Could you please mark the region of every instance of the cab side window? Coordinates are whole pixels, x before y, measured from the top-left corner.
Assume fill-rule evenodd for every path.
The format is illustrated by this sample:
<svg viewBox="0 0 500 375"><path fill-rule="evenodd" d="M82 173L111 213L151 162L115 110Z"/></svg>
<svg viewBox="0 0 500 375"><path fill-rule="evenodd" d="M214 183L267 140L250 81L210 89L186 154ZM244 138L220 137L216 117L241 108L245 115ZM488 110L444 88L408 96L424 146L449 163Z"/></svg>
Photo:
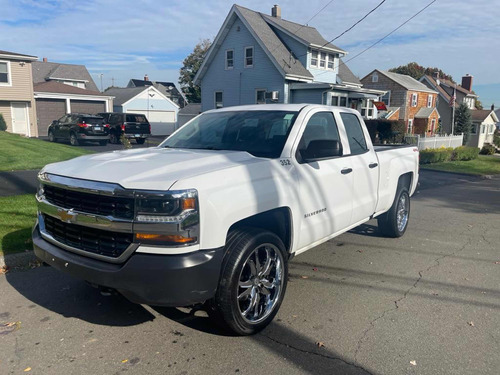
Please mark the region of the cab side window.
<svg viewBox="0 0 500 375"><path fill-rule="evenodd" d="M368 148L363 130L361 125L357 116L351 113L342 113L341 111L340 115L344 125L348 139L349 144L351 152L351 155L357 155L367 152Z"/></svg>
<svg viewBox="0 0 500 375"><path fill-rule="evenodd" d="M338 129L332 112L320 112L315 114L311 117L306 125L305 129L299 144L296 156L300 163L308 159L316 159L340 156L341 154L341 144Z"/></svg>

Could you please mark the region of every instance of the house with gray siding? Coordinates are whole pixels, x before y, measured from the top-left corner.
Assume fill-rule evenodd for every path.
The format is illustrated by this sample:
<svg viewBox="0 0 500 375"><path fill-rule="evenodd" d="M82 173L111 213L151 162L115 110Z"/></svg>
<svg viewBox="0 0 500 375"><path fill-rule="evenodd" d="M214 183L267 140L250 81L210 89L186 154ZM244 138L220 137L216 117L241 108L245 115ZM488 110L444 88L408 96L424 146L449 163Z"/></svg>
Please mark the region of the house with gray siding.
<svg viewBox="0 0 500 375"><path fill-rule="evenodd" d="M273 6L270 16L237 5L233 5L205 58L194 80L201 88L202 111L223 107L248 104L281 103L312 103L347 107L358 109L365 117L372 118L377 117L377 111L373 104L386 92L363 88L361 83L342 60L347 52L325 40L315 28L282 19L280 6Z"/></svg>

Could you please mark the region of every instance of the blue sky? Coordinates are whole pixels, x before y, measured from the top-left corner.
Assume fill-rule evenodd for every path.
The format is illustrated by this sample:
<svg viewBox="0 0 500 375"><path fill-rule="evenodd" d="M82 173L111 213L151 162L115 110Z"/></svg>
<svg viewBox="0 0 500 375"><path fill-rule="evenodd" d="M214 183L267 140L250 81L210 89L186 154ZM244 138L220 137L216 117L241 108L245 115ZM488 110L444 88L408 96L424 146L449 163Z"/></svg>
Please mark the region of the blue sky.
<svg viewBox="0 0 500 375"><path fill-rule="evenodd" d="M84 2L73 0L58 1L54 0L0 0L0 49L46 57L51 61L82 64L87 66L99 87L102 73L104 87L110 86L113 78L116 85L125 85L130 78L141 78L147 73L150 79L177 82L182 61L202 38L215 36L234 2L223 0L202 1L171 0L165 1L143 0L128 1L90 0ZM500 7L493 6L490 0L465 1L461 0L438 0L427 10L377 46L348 64L355 74L362 77L375 68L386 69L413 61L425 66L436 66L451 74L458 81L466 72L474 76L473 88L486 107L494 103L500 108L500 25ZM358 26L334 42L348 51L353 56L384 35L422 8L430 1L387 0L383 5ZM334 38L378 4L381 0L366 0L348 1L335 0L310 22L327 39ZM283 18L300 23L305 23L330 0L293 0L280 2ZM276 1L242 0L237 4L268 14Z"/></svg>

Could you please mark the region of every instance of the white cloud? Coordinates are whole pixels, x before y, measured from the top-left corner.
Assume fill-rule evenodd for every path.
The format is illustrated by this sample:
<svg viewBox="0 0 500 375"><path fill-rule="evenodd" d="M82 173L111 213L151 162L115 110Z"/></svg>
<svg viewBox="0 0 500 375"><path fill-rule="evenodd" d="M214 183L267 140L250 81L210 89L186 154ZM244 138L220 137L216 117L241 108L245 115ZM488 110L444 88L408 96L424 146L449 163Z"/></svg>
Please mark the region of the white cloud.
<svg viewBox="0 0 500 375"><path fill-rule="evenodd" d="M142 0L118 1L96 0L84 2L73 0L63 2L26 0L18 2L0 0L0 43L2 49L48 57L53 61L64 61L84 64L94 73L103 73L108 81L114 76L123 85L130 77L140 77L146 73L152 78L177 82L181 62L200 39L215 36L232 5L232 1L188 1L174 0L164 1ZM427 10L382 43L348 64L355 73L362 76L375 68L384 69L414 61L426 66L436 66L451 74L457 79L467 72L474 75L476 84L500 83L498 68L500 49L493 41L498 40L500 10L487 0L467 1L439 0ZM405 0L394 0L386 2L363 22L334 43L342 47L349 46L350 57L367 46L367 41L376 41L426 5L431 0L420 0L412 2ZM379 3L379 0L363 0L344 2L336 0L310 22L328 40L339 34ZM316 1L291 0L282 3L282 17L302 24L326 4L326 0ZM273 3L261 0L243 0L239 4L268 14Z"/></svg>

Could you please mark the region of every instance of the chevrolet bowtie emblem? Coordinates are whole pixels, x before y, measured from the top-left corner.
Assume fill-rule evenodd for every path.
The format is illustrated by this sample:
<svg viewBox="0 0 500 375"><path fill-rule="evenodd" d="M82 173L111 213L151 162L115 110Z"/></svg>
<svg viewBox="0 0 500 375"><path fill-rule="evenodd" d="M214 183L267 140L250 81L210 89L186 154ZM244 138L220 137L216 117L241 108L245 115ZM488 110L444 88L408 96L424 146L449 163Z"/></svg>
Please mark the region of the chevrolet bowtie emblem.
<svg viewBox="0 0 500 375"><path fill-rule="evenodd" d="M58 215L59 217L63 222L70 223L74 222L75 219L77 215L78 214L74 212L73 209L66 210L64 209L58 209Z"/></svg>

